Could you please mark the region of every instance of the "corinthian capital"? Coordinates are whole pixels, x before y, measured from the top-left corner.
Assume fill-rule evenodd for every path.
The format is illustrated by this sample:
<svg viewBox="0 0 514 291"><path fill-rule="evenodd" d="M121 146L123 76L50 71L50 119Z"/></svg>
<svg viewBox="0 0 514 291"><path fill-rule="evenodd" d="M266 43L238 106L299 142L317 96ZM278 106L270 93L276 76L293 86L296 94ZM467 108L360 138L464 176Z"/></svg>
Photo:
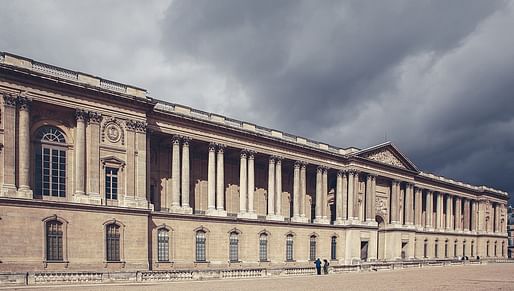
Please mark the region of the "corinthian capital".
<svg viewBox="0 0 514 291"><path fill-rule="evenodd" d="M89 124L90 123L95 124L99 124L102 120L103 118L101 114L97 112L94 112L90 111L88 117Z"/></svg>
<svg viewBox="0 0 514 291"><path fill-rule="evenodd" d="M85 110L81 109L76 109L75 116L77 121L83 121L83 122L87 120L89 116L89 112Z"/></svg>
<svg viewBox="0 0 514 291"><path fill-rule="evenodd" d="M17 105L17 98L15 95L8 93L4 93L3 96L4 102L4 106L9 107L16 107Z"/></svg>
<svg viewBox="0 0 514 291"><path fill-rule="evenodd" d="M19 96L17 99L17 103L19 110L23 110L27 111L31 109L30 108L32 101L29 97L23 96Z"/></svg>

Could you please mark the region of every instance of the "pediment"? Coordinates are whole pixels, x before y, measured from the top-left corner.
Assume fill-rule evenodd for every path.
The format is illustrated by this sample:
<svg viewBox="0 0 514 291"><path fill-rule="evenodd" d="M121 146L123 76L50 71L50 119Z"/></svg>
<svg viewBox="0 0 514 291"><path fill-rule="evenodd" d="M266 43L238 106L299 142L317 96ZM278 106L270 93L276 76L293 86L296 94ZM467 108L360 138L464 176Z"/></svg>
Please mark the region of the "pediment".
<svg viewBox="0 0 514 291"><path fill-rule="evenodd" d="M101 158L102 165L105 167L106 166L111 166L113 165L122 168L125 166L125 162L122 160L114 156L109 156Z"/></svg>
<svg viewBox="0 0 514 291"><path fill-rule="evenodd" d="M355 155L363 158L383 164L389 165L395 167L418 172L419 171L415 165L396 148L393 144L388 142L388 143L383 144L359 151Z"/></svg>

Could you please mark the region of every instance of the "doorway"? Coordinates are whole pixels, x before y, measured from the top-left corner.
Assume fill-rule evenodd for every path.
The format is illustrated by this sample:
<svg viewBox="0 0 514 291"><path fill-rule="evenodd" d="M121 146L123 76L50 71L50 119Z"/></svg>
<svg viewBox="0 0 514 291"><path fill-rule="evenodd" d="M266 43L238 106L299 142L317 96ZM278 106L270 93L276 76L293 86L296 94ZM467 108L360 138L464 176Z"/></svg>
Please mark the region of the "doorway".
<svg viewBox="0 0 514 291"><path fill-rule="evenodd" d="M368 241L361 241L361 253L360 257L361 261L367 261L368 257L368 245L369 245Z"/></svg>

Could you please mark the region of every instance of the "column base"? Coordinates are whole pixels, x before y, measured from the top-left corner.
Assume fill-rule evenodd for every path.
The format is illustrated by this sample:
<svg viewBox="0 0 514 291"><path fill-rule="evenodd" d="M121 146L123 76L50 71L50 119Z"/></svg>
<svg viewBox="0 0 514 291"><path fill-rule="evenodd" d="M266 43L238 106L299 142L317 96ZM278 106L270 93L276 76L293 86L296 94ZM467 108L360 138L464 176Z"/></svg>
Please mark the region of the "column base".
<svg viewBox="0 0 514 291"><path fill-rule="evenodd" d="M15 185L9 184L4 184L2 187L0 194L0 196L7 197L16 197L16 195L17 189Z"/></svg>
<svg viewBox="0 0 514 291"><path fill-rule="evenodd" d="M280 215L273 214L269 214L266 216L266 220L277 221L284 221L284 217Z"/></svg>
<svg viewBox="0 0 514 291"><path fill-rule="evenodd" d="M148 207L148 201L145 199L134 197L128 196L124 196L124 198L121 204L122 206L132 208L142 208L147 209Z"/></svg>
<svg viewBox="0 0 514 291"><path fill-rule="evenodd" d="M217 209L209 209L206 211L206 215L213 216L225 217L227 216L227 212L225 210Z"/></svg>
<svg viewBox="0 0 514 291"><path fill-rule="evenodd" d="M255 213L245 212L241 212L243 213L238 213L237 217L239 218L246 219L257 219L257 214Z"/></svg>
<svg viewBox="0 0 514 291"><path fill-rule="evenodd" d="M313 223L318 224L330 224L330 220L329 220L325 218L316 218Z"/></svg>
<svg viewBox="0 0 514 291"><path fill-rule="evenodd" d="M304 217L296 216L297 217L292 217L291 220L291 222L304 223L308 223L308 218Z"/></svg>
<svg viewBox="0 0 514 291"><path fill-rule="evenodd" d="M181 206L177 205L173 205L169 208L169 212L172 213L183 213L183 208Z"/></svg>
<svg viewBox="0 0 514 291"><path fill-rule="evenodd" d="M88 193L89 201L90 204L99 205L103 204L102 203L102 198L99 193Z"/></svg>
<svg viewBox="0 0 514 291"><path fill-rule="evenodd" d="M187 205L183 205L182 208L183 213L186 214L193 214L193 210L192 207L191 207Z"/></svg>
<svg viewBox="0 0 514 291"><path fill-rule="evenodd" d="M32 199L33 197L33 192L30 188L26 187L20 187L16 193L16 198L28 199Z"/></svg>
<svg viewBox="0 0 514 291"><path fill-rule="evenodd" d="M337 218L334 223L334 225L343 225L347 224L344 222L346 221L341 218Z"/></svg>

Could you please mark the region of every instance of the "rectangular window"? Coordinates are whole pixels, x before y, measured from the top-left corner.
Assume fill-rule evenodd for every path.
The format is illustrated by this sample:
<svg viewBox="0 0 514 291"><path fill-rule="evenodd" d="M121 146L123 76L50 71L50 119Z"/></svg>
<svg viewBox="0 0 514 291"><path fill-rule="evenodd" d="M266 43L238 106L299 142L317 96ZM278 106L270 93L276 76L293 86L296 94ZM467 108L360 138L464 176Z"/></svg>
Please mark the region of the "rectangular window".
<svg viewBox="0 0 514 291"><path fill-rule="evenodd" d="M158 261L163 262L168 262L169 260L169 231L165 229L160 229L158 232Z"/></svg>
<svg viewBox="0 0 514 291"><path fill-rule="evenodd" d="M230 235L229 242L229 258L230 262L237 262L238 260L238 238L237 234L234 234L234 233Z"/></svg>
<svg viewBox="0 0 514 291"><path fill-rule="evenodd" d="M316 239L315 237L311 237L310 240L310 259L311 261L315 261L316 259Z"/></svg>
<svg viewBox="0 0 514 291"><path fill-rule="evenodd" d="M196 261L201 262L205 262L206 260L206 241L205 232L201 231L198 231L196 237Z"/></svg>
<svg viewBox="0 0 514 291"><path fill-rule="evenodd" d="M259 257L261 262L266 262L267 260L267 237L266 235L262 235L260 236L259 245Z"/></svg>
<svg viewBox="0 0 514 291"><path fill-rule="evenodd" d="M118 169L116 168L107 167L105 171L105 191L106 199L116 200L117 199L118 189Z"/></svg>
<svg viewBox="0 0 514 291"><path fill-rule="evenodd" d="M111 224L107 226L106 231L106 245L107 261L110 261L115 262L120 261L120 237L119 226L115 224Z"/></svg>
<svg viewBox="0 0 514 291"><path fill-rule="evenodd" d="M337 244L337 239L336 237L332 237L331 240L331 260L336 260L337 258L337 252L336 248Z"/></svg>
<svg viewBox="0 0 514 291"><path fill-rule="evenodd" d="M49 261L63 261L63 238L62 223L56 221L52 221L47 223L46 231L47 239L47 246L46 244L47 250L46 259Z"/></svg>
<svg viewBox="0 0 514 291"><path fill-rule="evenodd" d="M66 152L63 150L51 148L43 145L36 153L35 163L36 167L35 187L37 193L46 196L65 197L66 157Z"/></svg>
<svg viewBox="0 0 514 291"><path fill-rule="evenodd" d="M293 261L293 238L292 236L288 236L286 239L286 260L289 261Z"/></svg>

